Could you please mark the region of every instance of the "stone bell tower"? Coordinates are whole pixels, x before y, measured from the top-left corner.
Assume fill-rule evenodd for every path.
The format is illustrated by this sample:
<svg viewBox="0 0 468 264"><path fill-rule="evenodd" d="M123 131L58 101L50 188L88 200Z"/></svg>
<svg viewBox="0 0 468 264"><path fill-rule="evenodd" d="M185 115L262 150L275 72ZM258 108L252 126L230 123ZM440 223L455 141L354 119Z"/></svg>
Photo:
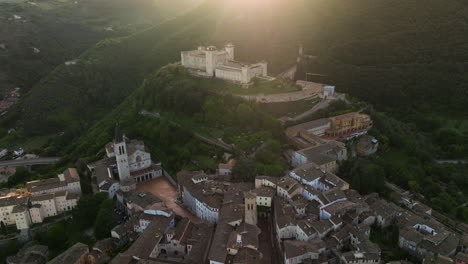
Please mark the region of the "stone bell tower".
<svg viewBox="0 0 468 264"><path fill-rule="evenodd" d="M245 192L244 194L245 220L244 218L245 223L247 223L253 225L257 225L257 212L256 199L256 195L250 192Z"/></svg>
<svg viewBox="0 0 468 264"><path fill-rule="evenodd" d="M118 171L120 181L122 181L130 178L130 171L129 167L128 156L126 148L126 143L124 138L118 126L117 126L115 130L114 149Z"/></svg>

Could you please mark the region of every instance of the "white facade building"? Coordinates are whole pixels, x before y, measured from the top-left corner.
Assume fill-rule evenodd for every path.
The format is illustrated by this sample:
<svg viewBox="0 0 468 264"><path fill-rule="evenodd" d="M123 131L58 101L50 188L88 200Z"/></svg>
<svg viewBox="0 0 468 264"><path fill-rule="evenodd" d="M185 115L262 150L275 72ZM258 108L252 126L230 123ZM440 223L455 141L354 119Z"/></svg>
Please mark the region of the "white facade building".
<svg viewBox="0 0 468 264"><path fill-rule="evenodd" d="M137 183L141 183L149 181L158 177L162 176L162 168L160 163L156 164L152 163L151 155L145 146L143 141L135 140L130 140L120 133L119 128L116 128L115 138L114 141L106 145L107 158L115 158L116 165L118 172L120 182L131 179ZM108 180L105 184L107 184L106 191L109 192L109 196L113 197L118 186L112 186L112 181ZM102 180L97 184L104 184ZM109 176L112 172L108 172Z"/></svg>
<svg viewBox="0 0 468 264"><path fill-rule="evenodd" d="M52 194L58 192L65 191L71 193L81 194L81 190L80 179L77 170L74 168L68 168L61 174L54 178L47 179L28 182L26 183L26 187L29 193L34 196L45 194Z"/></svg>
<svg viewBox="0 0 468 264"><path fill-rule="evenodd" d="M201 46L196 50L188 51L181 51L181 62L183 66L190 70L193 74L204 77L215 77L221 79L243 84L249 84L253 78L258 76L267 77L267 62L261 62L253 64L248 64L235 61L234 45L228 43L221 51L214 46L205 47Z"/></svg>

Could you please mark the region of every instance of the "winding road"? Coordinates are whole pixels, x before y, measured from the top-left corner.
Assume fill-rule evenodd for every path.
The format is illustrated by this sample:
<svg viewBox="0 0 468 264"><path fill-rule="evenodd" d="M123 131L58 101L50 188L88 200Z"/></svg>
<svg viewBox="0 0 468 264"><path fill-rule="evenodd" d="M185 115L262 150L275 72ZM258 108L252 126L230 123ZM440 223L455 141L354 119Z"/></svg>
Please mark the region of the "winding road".
<svg viewBox="0 0 468 264"><path fill-rule="evenodd" d="M436 162L440 164L444 163L457 164L468 164L468 160L460 159L447 159L445 160L436 160Z"/></svg>
<svg viewBox="0 0 468 264"><path fill-rule="evenodd" d="M43 158L26 159L18 160L12 160L0 161L0 167L17 167L24 166L43 165L54 164L58 162L60 159L60 157L45 157Z"/></svg>
<svg viewBox="0 0 468 264"><path fill-rule="evenodd" d="M295 121L296 121L300 120L304 118L321 109L328 107L329 105L333 100L329 99L326 99L321 101L315 105L310 109L303 113L296 116L291 119Z"/></svg>

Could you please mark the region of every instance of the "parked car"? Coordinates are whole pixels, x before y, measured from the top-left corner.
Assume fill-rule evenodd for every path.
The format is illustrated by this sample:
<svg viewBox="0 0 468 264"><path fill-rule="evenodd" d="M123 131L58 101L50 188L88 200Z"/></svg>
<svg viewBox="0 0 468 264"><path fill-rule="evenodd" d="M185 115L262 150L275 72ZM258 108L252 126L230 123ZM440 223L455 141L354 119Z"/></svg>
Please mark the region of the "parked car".
<svg viewBox="0 0 468 264"><path fill-rule="evenodd" d="M19 148L19 149L13 151L13 157L16 158L21 156L25 154L25 150L24 152L23 148Z"/></svg>

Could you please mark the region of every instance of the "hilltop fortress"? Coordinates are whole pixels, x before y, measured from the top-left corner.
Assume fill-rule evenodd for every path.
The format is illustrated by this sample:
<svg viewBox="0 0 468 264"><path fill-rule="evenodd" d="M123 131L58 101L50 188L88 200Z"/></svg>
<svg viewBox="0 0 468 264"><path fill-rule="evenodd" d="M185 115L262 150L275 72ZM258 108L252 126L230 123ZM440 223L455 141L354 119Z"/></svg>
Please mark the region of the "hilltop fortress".
<svg viewBox="0 0 468 264"><path fill-rule="evenodd" d="M201 46L196 50L181 52L181 64L188 69L192 74L203 77L214 77L242 84L246 84L250 83L252 78L257 77L267 77L267 62L262 62L251 64L242 63L234 60L235 57L234 44L228 44L222 49L218 49L214 46L209 46L207 47Z"/></svg>

